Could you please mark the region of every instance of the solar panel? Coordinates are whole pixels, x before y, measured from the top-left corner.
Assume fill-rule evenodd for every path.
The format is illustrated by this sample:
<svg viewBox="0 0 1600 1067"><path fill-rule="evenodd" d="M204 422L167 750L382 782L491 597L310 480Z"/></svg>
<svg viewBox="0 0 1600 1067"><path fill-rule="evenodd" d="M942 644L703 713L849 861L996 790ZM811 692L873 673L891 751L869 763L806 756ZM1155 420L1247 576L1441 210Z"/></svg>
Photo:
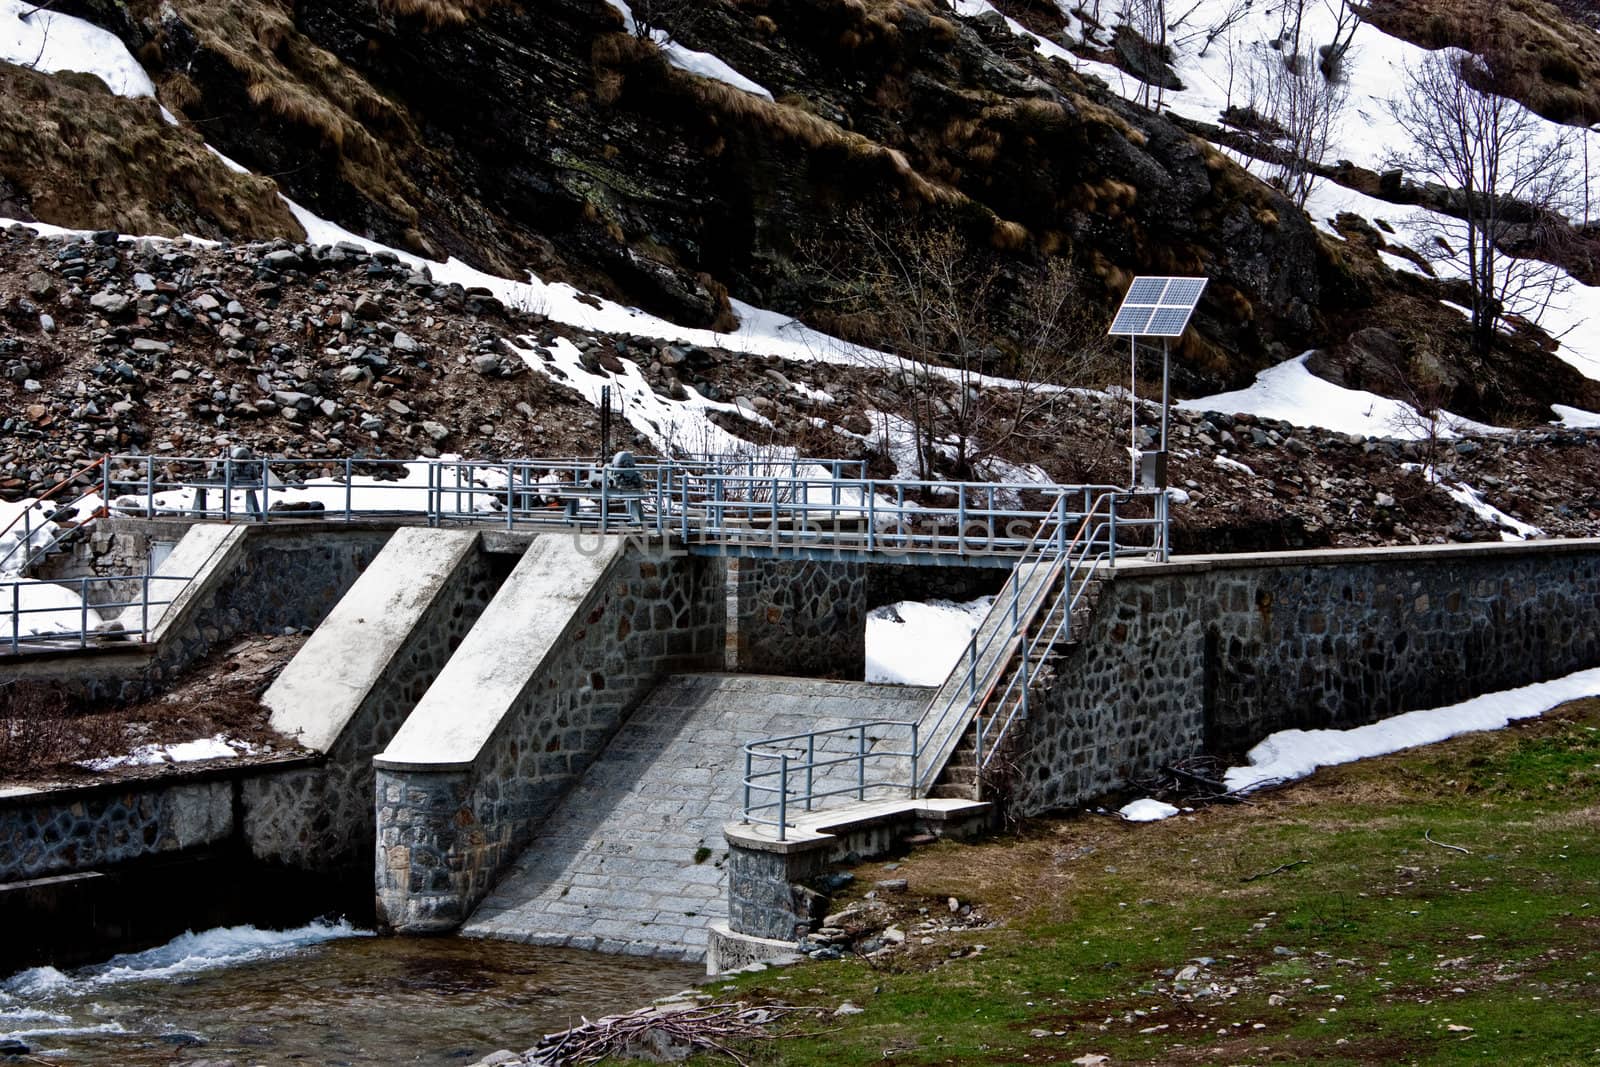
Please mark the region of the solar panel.
<svg viewBox="0 0 1600 1067"><path fill-rule="evenodd" d="M1108 333L1114 336L1149 336L1176 337L1182 334L1208 282L1206 278L1166 277L1135 277Z"/></svg>
<svg viewBox="0 0 1600 1067"><path fill-rule="evenodd" d="M1191 313L1190 309L1177 307L1160 307L1155 309L1145 332L1146 336L1176 337L1183 333Z"/></svg>
<svg viewBox="0 0 1600 1067"><path fill-rule="evenodd" d="M1131 336L1146 335L1150 321L1156 309L1145 305L1125 305L1118 312L1110 331L1110 335Z"/></svg>
<svg viewBox="0 0 1600 1067"><path fill-rule="evenodd" d="M1126 296L1125 302L1139 304L1158 304L1169 279L1156 277L1141 277L1135 279Z"/></svg>

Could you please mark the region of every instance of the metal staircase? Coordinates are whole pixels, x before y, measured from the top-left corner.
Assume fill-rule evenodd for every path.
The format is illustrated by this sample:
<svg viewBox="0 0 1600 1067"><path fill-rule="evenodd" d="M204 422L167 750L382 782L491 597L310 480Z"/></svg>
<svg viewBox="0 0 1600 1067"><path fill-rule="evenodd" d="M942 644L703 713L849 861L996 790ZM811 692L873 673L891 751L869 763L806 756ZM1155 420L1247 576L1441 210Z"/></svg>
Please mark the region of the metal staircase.
<svg viewBox="0 0 1600 1067"><path fill-rule="evenodd" d="M979 626L958 664L918 725L928 745L919 761L923 775L912 784L917 796L980 798L987 775L1013 735L1012 728L1029 717L1030 706L1047 693L1065 654L1084 633L1105 582L1099 569L1115 562L1118 494L1104 494L1083 515L1068 515L1062 507L1043 523L991 608L990 617L1000 624ZM1067 536L1074 520L1077 529Z"/></svg>
<svg viewBox="0 0 1600 1067"><path fill-rule="evenodd" d="M791 813L812 812L824 799L841 795L860 802L881 795L977 799L999 776L996 761L1017 738L1014 729L1047 692L1066 653L1083 636L1106 581L1101 569L1117 562L1119 511L1135 494L1109 490L1093 497L1083 508L1070 508L1068 491L1058 495L953 670L917 721L872 723L880 737L869 744L863 732L852 750L840 754L833 730L766 739L745 745L744 822L775 826L779 839L785 839ZM840 765L850 765L856 788L822 789L815 784L818 770L838 774ZM1160 554L1166 550L1158 535L1157 544L1143 547ZM1163 495L1156 504L1159 517L1166 502ZM908 734L910 752L899 746Z"/></svg>

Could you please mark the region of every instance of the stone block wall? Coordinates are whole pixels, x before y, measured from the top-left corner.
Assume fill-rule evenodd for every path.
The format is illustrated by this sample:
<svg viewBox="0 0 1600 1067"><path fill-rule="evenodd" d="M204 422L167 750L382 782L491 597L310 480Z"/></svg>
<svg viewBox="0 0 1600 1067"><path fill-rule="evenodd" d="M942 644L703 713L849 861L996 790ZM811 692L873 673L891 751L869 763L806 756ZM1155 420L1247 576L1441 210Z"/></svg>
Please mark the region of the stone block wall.
<svg viewBox="0 0 1600 1067"><path fill-rule="evenodd" d="M1439 706L1600 665L1600 541L1568 541L1220 557L1120 567L1104 593L1088 636L1058 669L1058 680L1016 746L1012 801L1022 815L1080 804L1185 756L1205 751L1235 758L1268 734L1288 728L1349 728L1410 710Z"/></svg>
<svg viewBox="0 0 1600 1067"><path fill-rule="evenodd" d="M226 771L138 778L0 797L0 883L68 874L216 845L233 839L237 829L236 787L245 778L278 774L284 765L238 767Z"/></svg>
<svg viewBox="0 0 1600 1067"><path fill-rule="evenodd" d="M867 609L867 566L858 563L730 558L725 561L727 586L726 670L742 672L861 679L865 670L865 629Z"/></svg>
<svg viewBox="0 0 1600 1067"><path fill-rule="evenodd" d="M474 551L410 631L400 649L367 694L321 765L298 772L247 781L245 834L255 856L304 870L323 871L358 869L371 862L376 843L375 774L372 757L383 750L431 684L492 597L515 557Z"/></svg>
<svg viewBox="0 0 1600 1067"><path fill-rule="evenodd" d="M606 745L629 712L667 674L718 667L724 638L721 600L724 594L720 560L668 555L663 549L629 546L606 570L577 610L573 624L531 674L515 707L508 711L470 769L398 769L379 765L377 774L378 900L380 919L401 932L446 932L462 922L533 836L536 829Z"/></svg>

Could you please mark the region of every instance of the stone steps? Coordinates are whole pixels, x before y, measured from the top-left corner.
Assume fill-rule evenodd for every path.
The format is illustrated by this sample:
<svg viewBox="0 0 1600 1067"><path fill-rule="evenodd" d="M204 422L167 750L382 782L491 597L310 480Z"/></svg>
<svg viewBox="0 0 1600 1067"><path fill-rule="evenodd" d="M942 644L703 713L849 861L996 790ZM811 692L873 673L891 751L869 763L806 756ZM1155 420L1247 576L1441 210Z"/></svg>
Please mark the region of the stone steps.
<svg viewBox="0 0 1600 1067"><path fill-rule="evenodd" d="M703 961L711 923L726 920L728 912L723 823L737 819L742 800L743 746L751 740L880 719L913 720L929 699L927 689L790 678L737 675L681 675L670 678L644 700L538 833L507 875L461 929L464 935L691 961Z"/></svg>

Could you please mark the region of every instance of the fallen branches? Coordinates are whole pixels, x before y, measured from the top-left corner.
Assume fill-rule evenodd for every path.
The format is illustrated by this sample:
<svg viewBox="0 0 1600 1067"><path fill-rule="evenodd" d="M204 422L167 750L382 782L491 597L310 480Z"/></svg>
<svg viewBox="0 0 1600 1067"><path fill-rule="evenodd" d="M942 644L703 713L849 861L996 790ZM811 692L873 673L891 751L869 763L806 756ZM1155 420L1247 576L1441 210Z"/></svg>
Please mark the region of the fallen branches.
<svg viewBox="0 0 1600 1067"><path fill-rule="evenodd" d="M1303 865L1309 864L1311 861L1307 859L1302 859L1280 865L1270 870L1258 873L1241 879L1241 883L1247 883L1295 869Z"/></svg>
<svg viewBox="0 0 1600 1067"><path fill-rule="evenodd" d="M749 1006L737 1003L719 1005L650 1007L624 1015L606 1017L592 1022L584 1018L582 1025L543 1037L523 1062L530 1067L564 1067L597 1063L610 1057L638 1053L651 1054L660 1061L685 1058L698 1052L718 1052L742 1065L745 1061L728 1046L729 1042L772 1038L766 1026L774 1020L803 1009L784 1006Z"/></svg>
<svg viewBox="0 0 1600 1067"><path fill-rule="evenodd" d="M1471 855L1470 850L1464 847L1438 841L1431 838L1431 830L1425 830L1424 836L1426 841L1439 847L1465 854Z"/></svg>

